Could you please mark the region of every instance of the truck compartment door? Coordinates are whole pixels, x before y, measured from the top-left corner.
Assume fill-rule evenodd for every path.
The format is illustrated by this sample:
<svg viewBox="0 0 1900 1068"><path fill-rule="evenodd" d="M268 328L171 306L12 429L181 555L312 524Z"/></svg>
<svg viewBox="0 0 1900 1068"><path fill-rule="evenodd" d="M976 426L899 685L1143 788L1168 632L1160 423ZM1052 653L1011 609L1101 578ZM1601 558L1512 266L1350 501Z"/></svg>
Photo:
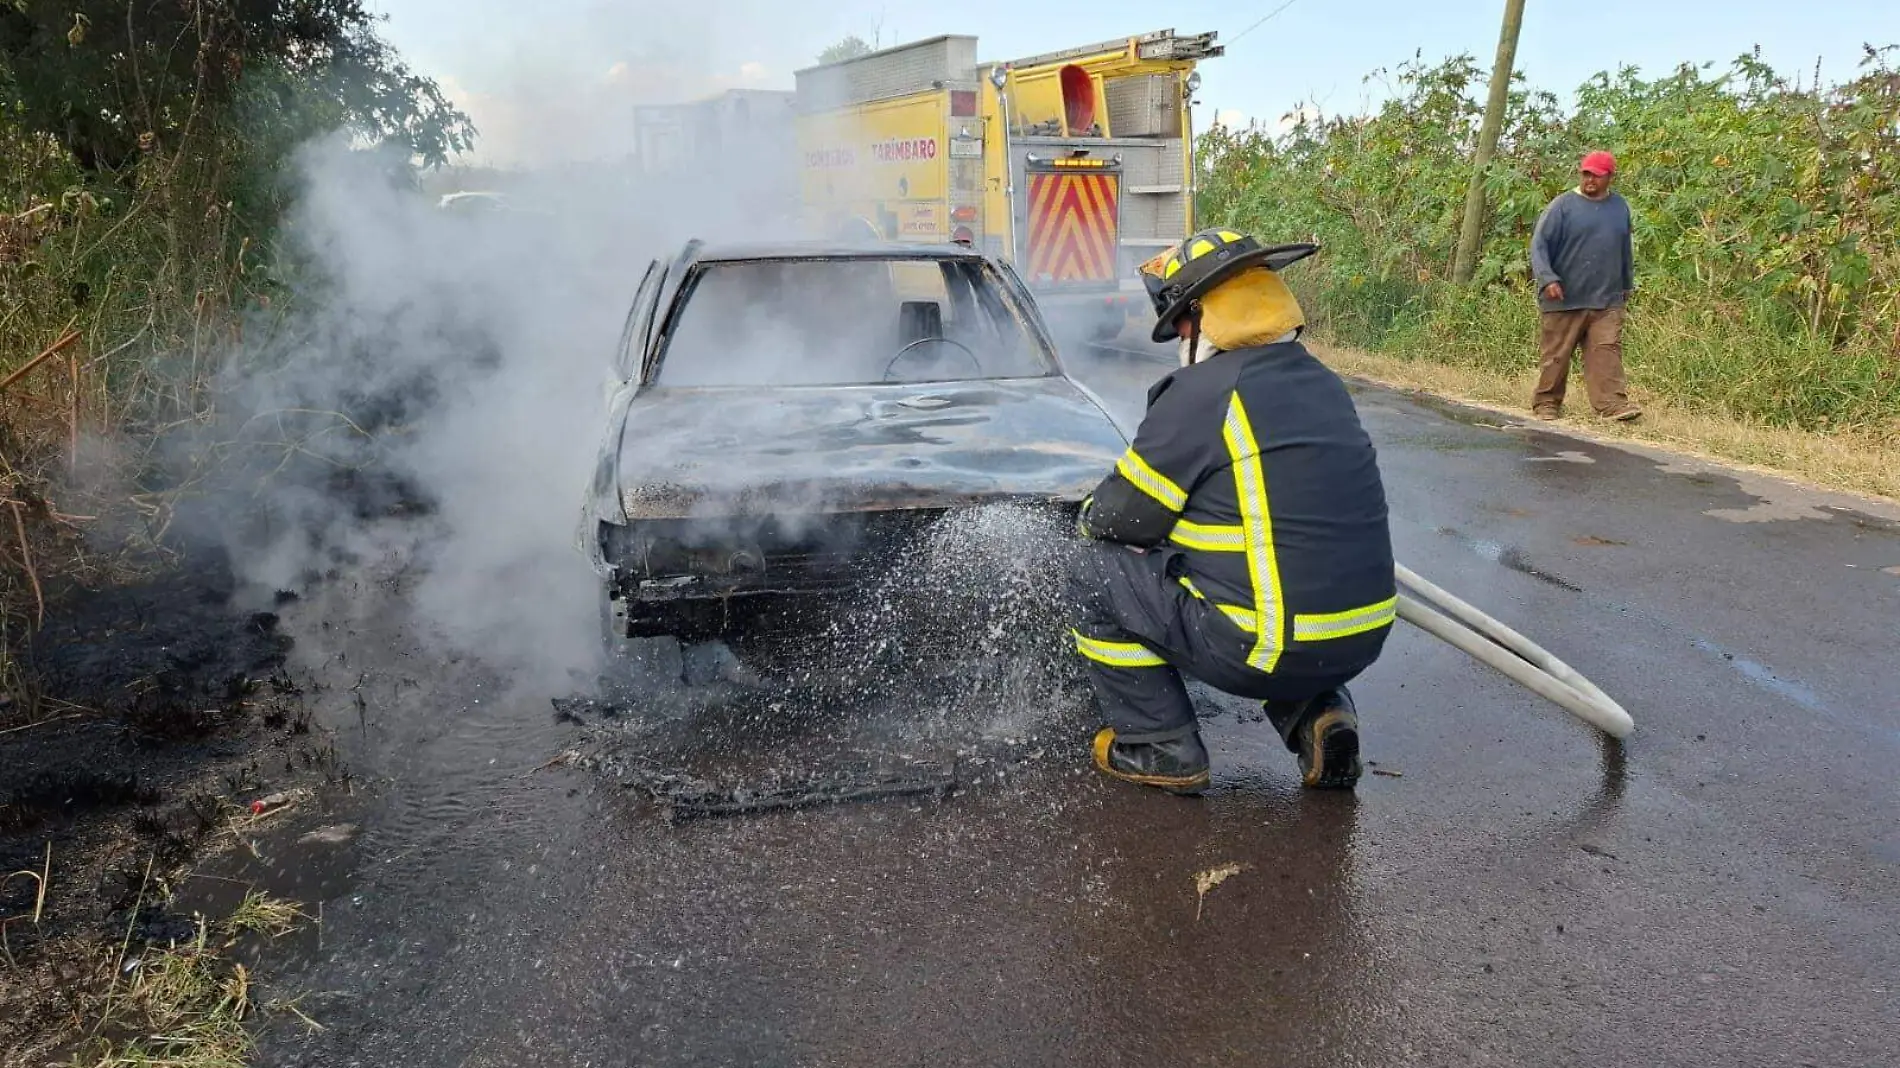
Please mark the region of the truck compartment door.
<svg viewBox="0 0 1900 1068"><path fill-rule="evenodd" d="M1120 233L1120 172L1107 166L1070 166L1062 160L1030 164L1026 169L1025 246L1023 256L1025 281L1036 291L1114 288L1118 283L1117 270Z"/></svg>

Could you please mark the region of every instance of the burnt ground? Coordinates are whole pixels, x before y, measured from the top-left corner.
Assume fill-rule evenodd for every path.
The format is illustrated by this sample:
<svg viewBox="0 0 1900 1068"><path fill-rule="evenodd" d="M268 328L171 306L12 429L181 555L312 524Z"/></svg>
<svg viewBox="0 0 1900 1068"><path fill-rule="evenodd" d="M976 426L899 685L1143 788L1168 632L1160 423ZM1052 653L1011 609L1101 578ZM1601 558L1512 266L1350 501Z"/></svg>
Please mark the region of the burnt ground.
<svg viewBox="0 0 1900 1068"><path fill-rule="evenodd" d="M0 984L0 1048L22 1057L80 1015L102 972L129 932L131 947L190 937L191 919L160 904L161 890L205 850L220 847L246 804L274 792L347 775L321 732L313 731L299 688L283 671L290 640L279 631L277 612L233 609L234 578L219 556L202 555L140 586L70 591L50 605L45 625L18 657L43 697L35 722L19 711L0 738L0 873L51 870L38 925L33 922L39 880L15 873L0 889L7 981Z"/></svg>
<svg viewBox="0 0 1900 1068"><path fill-rule="evenodd" d="M96 588L54 583L38 630L6 650L31 701L0 695L0 993L0 1065L40 1062L93 1016L114 960L192 937L199 913L217 920L250 888L236 883L208 893L189 887L192 869L236 847L256 853L256 835L326 810L356 785L331 731L313 723L305 681L286 665L293 642L280 623L298 593L241 588L231 557L263 558L284 536L337 521L412 520L431 514L436 504L414 480L391 470L370 444L322 437L334 413L281 414L269 421L235 421L210 429L187 423L149 450L160 459L136 473L141 490L171 495L173 508L161 559L125 560L153 578ZM370 433L396 433L439 403L440 383L417 371L338 398L353 426ZM289 584L307 592L361 566L350 547L338 544L307 554ZM113 514L90 534L102 545L143 544L128 515ZM492 354L471 341L476 369L493 365Z"/></svg>

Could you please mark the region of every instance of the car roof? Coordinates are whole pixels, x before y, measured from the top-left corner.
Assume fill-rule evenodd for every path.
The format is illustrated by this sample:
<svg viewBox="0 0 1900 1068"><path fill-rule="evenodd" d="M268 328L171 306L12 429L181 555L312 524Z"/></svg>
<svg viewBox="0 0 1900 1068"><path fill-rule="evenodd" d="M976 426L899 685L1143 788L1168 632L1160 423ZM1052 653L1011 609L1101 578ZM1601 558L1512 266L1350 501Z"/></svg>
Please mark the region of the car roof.
<svg viewBox="0 0 1900 1068"><path fill-rule="evenodd" d="M723 262L770 259L841 258L928 260L950 259L980 260L984 254L973 248L955 244L927 244L887 241L785 241L779 242L702 244L689 253L689 262Z"/></svg>

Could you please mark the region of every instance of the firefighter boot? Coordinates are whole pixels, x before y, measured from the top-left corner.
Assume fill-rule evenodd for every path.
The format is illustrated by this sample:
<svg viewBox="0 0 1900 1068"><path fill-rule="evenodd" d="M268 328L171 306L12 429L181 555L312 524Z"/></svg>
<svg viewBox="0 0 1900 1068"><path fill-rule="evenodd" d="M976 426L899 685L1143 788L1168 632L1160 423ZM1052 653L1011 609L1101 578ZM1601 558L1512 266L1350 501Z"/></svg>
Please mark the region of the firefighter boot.
<svg viewBox="0 0 1900 1068"><path fill-rule="evenodd" d="M1210 782L1209 759L1195 724L1165 732L1119 736L1114 728L1104 728L1094 737L1093 762L1098 769L1111 777L1138 784L1157 787L1178 795L1199 794Z"/></svg>
<svg viewBox="0 0 1900 1068"><path fill-rule="evenodd" d="M1343 685L1303 702L1267 701L1264 706L1270 720L1281 734L1289 750L1298 755L1303 785L1311 788L1352 789L1362 774L1359 750L1356 710L1349 693Z"/></svg>

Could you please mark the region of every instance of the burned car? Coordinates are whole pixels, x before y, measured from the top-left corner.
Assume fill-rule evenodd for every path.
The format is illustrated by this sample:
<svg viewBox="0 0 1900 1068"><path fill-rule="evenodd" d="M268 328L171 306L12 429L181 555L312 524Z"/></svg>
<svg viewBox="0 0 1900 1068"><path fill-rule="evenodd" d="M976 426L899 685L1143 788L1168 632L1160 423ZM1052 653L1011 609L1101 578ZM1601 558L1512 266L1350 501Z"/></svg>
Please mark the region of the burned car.
<svg viewBox="0 0 1900 1068"><path fill-rule="evenodd" d="M619 340L618 378L581 527L582 542L602 580L602 622L609 641L674 631L686 607L718 605L722 619L735 599L822 594L855 587L866 552L956 509L1006 502L1035 502L1070 515L1126 448L1127 438L1097 397L1066 373L1032 298L1012 270L969 247L896 244L712 247L692 241L674 260L649 266Z"/></svg>

